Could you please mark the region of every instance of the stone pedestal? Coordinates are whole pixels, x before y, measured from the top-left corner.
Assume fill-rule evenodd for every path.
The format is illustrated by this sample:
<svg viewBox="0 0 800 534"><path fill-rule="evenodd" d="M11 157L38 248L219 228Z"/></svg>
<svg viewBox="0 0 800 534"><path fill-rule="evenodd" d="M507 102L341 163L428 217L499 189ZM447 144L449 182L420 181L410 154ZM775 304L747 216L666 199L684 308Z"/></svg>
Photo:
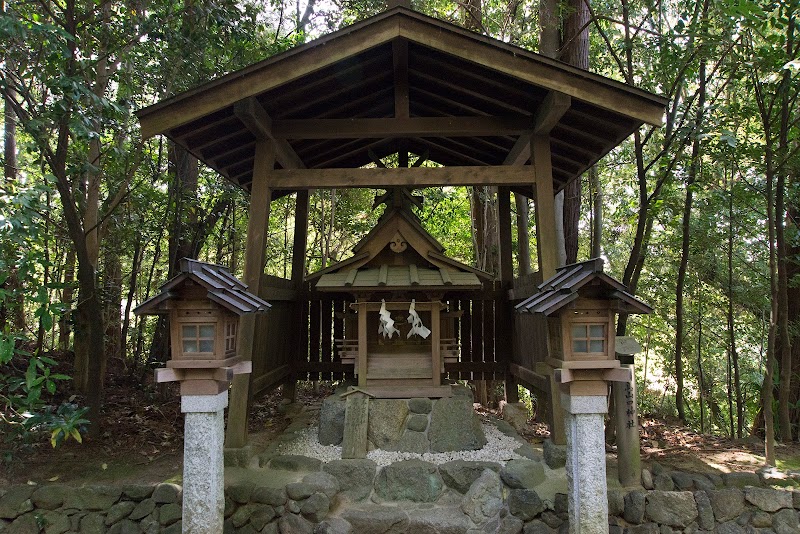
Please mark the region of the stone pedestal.
<svg viewBox="0 0 800 534"><path fill-rule="evenodd" d="M639 428L636 395L636 388L632 365L623 363L623 367L630 367L632 379L626 382L612 382L612 391L614 402L616 429L616 438L618 462L618 476L620 483L624 486L632 486L639 485L641 481L641 464Z"/></svg>
<svg viewBox="0 0 800 534"><path fill-rule="evenodd" d="M224 410L228 403L228 390L216 395L186 395L181 397L181 408L185 416L182 530L184 534L217 534L223 531L224 497L224 471L223 452L224 430Z"/></svg>
<svg viewBox="0 0 800 534"><path fill-rule="evenodd" d="M604 435L604 415L607 411L607 397L598 395L584 396L561 394L561 403L564 409L567 447L566 472L568 481L569 527L570 534L605 534L609 533L605 450Z"/></svg>

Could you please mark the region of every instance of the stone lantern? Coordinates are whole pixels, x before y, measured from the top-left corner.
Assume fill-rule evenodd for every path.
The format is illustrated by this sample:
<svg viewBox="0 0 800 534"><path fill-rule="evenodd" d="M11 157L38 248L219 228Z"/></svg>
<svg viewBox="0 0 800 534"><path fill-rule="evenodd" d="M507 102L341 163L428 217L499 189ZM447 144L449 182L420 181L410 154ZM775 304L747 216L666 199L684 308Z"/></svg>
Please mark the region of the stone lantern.
<svg viewBox="0 0 800 534"><path fill-rule="evenodd" d="M579 525L588 532L608 532L607 498L604 429L604 416L608 410L608 383L632 381L632 367L622 367L615 355L614 321L616 313L650 313L653 309L629 293L624 285L603 272L603 260L598 258L558 268L555 276L538 286L539 292L517 305L516 310L521 313L536 313L546 315L548 324L549 365L554 368L555 381L560 384L562 405L564 409L567 444L567 467L569 487L570 525Z"/></svg>
<svg viewBox="0 0 800 534"><path fill-rule="evenodd" d="M161 292L136 308L135 313L143 315L168 314L170 321L171 357L166 368L156 370L156 382L180 381L181 409L185 415L182 529L184 533L209 534L222 532L224 504L223 468L224 410L228 402L228 388L234 375L250 373L252 364L237 354L237 336L239 317L244 314L264 312L271 308L268 303L247 291L247 286L231 275L226 267L185 258L180 261L180 273L161 287Z"/></svg>

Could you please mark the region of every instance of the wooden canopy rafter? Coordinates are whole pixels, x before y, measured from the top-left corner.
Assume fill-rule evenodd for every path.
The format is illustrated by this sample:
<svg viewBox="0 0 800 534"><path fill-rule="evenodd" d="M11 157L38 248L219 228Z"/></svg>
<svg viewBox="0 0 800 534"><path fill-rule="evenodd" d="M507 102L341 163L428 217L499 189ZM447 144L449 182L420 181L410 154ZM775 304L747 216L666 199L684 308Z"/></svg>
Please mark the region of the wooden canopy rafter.
<svg viewBox="0 0 800 534"><path fill-rule="evenodd" d="M551 145L553 187L556 191L575 178L643 123L660 124L665 101L660 97L405 9L398 7L139 111L144 137L164 133L234 183L250 189L257 141L269 141L275 145L276 188L344 187L347 182L338 172L312 174L318 178L332 177L333 182L292 185L288 169L355 169L371 163L370 151L381 158L397 153L405 162L409 154L427 153L430 161L454 167L523 166L529 162L532 137L547 136ZM532 177L512 171L499 171L495 180L480 171L468 173L465 184L507 185L529 192ZM417 169L393 175L394 185L457 183L450 178L433 179L427 170ZM351 183L373 185L378 179L356 178Z"/></svg>

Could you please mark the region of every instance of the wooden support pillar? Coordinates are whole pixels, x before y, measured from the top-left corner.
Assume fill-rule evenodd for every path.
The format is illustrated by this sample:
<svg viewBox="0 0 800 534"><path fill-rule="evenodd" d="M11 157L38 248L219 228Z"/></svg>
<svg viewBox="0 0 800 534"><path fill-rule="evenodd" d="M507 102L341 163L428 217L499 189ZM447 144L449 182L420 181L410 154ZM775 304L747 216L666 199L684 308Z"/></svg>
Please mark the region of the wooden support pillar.
<svg viewBox="0 0 800 534"><path fill-rule="evenodd" d="M441 370L442 366L441 359L441 322L440 315L441 301L433 301L431 308L431 327L432 371L432 384L435 388L441 385Z"/></svg>
<svg viewBox="0 0 800 534"><path fill-rule="evenodd" d="M283 397L292 402L296 402L296 382L297 378L295 370L298 363L307 361L307 349L306 340L300 338L304 333L302 326L307 319L305 315L305 307L306 293L304 289L305 265L307 242L307 234L309 210L309 190L301 190L296 193L295 224L292 254L292 267L291 274L292 286L297 292L294 313L296 320L292 326L293 331L291 344L292 348L290 353L292 373L287 377L283 387Z"/></svg>
<svg viewBox="0 0 800 534"><path fill-rule="evenodd" d="M367 350L368 346L367 333L367 302L362 300L357 303L358 323L358 360L357 364L358 372L358 386L362 388L367 386L367 368L368 370L367 359L368 355Z"/></svg>
<svg viewBox="0 0 800 534"><path fill-rule="evenodd" d="M556 236L553 179L549 136L532 136L531 143L532 165L534 169L536 198L535 199L535 216L539 270L543 281L555 275L558 262Z"/></svg>
<svg viewBox="0 0 800 534"><path fill-rule="evenodd" d="M260 296L261 284L266 255L266 240L270 213L271 191L269 179L275 165L275 147L272 141L264 140L256 142L253 182L251 188L245 255L244 280L251 292ZM246 445L250 395L250 374L241 374L234 376L231 389L226 437L226 448L239 448ZM245 360L252 361L256 320L254 314L247 314L240 319L237 345L239 354Z"/></svg>
<svg viewBox="0 0 800 534"><path fill-rule="evenodd" d="M496 337L496 349L498 360L504 362L505 372L505 402L514 403L519 402L516 378L508 371L508 364L512 362L513 350L513 313L510 302L505 298L497 304ZM498 187L498 214L500 257L500 277L503 291L511 289L513 282L513 267L512 230L510 196L510 187Z"/></svg>
<svg viewBox="0 0 800 534"><path fill-rule="evenodd" d="M558 262L555 221L554 195L550 143L549 135L534 135L531 139L531 148L532 162L535 178L535 215L539 269L542 280L546 280L555 275ZM548 372L550 386L549 399L551 406L552 421L550 421L551 439L556 445L564 445L566 441L564 421L564 411L562 406L559 385L555 380L552 367Z"/></svg>

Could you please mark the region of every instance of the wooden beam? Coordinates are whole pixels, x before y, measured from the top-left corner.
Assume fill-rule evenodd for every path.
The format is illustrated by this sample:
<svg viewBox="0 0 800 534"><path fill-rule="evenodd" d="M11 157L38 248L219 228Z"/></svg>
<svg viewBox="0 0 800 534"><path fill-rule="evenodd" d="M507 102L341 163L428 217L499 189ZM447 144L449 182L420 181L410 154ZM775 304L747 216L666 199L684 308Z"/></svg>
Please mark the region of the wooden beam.
<svg viewBox="0 0 800 534"><path fill-rule="evenodd" d="M533 179L531 167L497 166L481 166L455 167L385 168L329 169L291 169L275 170L270 176L271 188L284 189L349 188L383 188L395 186L421 187L455 185L497 185L530 184ZM552 189L552 179L549 187Z"/></svg>
<svg viewBox="0 0 800 534"><path fill-rule="evenodd" d="M275 138L286 139L344 139L400 137L453 137L518 135L531 129L534 123L530 117L513 115L515 116L464 116L396 118L315 119L275 120L272 125L272 134Z"/></svg>
<svg viewBox="0 0 800 534"><path fill-rule="evenodd" d="M234 113L254 136L259 141L274 140L277 161L285 168L302 169L306 166L287 141L276 137L273 133L273 121L264 108L253 96L234 103Z"/></svg>
<svg viewBox="0 0 800 534"><path fill-rule="evenodd" d="M400 119L405 119L410 116L409 109L409 90L408 67L408 42L403 39L399 39L392 42L393 62L394 100L394 117Z"/></svg>
<svg viewBox="0 0 800 534"><path fill-rule="evenodd" d="M515 47L486 38L458 30L448 31L431 31L429 22L410 17L399 25L399 35L409 40L478 64L489 69L503 73L547 89L564 93L572 97L655 126L661 126L664 112L663 99L645 93L587 72L566 66L561 63L528 53ZM474 43L466 43L465 35L484 42L485 46L478 46Z"/></svg>
<svg viewBox="0 0 800 534"><path fill-rule="evenodd" d="M266 242L270 213L271 189L269 184L271 175L274 171L275 153L274 143L270 141L259 141L256 145L253 182L251 191L245 253L244 280L253 294L260 294L263 270L266 256ZM230 396L228 423L226 434L226 448L241 448L247 444L247 429L249 402L251 395L250 381L251 375L242 374L234 376ZM237 343L238 353L244 360L252 360L254 345L256 318L254 314L246 314L240 320Z"/></svg>
<svg viewBox="0 0 800 534"><path fill-rule="evenodd" d="M548 135L570 107L571 105L571 99L568 95L555 91L550 91L539 106L534 119L533 128L523 133L509 152L504 162L507 165L524 165L530 158L530 141L531 135Z"/></svg>
<svg viewBox="0 0 800 534"><path fill-rule="evenodd" d="M539 264L539 269L544 281L555 275L558 259L556 240L554 196L549 136L534 136L531 140L531 151L533 155L533 166L536 195L534 200L535 204L535 218L537 237L537 248Z"/></svg>
<svg viewBox="0 0 800 534"><path fill-rule="evenodd" d="M534 135L547 135L560 120L571 106L571 97L561 92L554 91L550 91L544 99L537 111L535 118L533 132Z"/></svg>

